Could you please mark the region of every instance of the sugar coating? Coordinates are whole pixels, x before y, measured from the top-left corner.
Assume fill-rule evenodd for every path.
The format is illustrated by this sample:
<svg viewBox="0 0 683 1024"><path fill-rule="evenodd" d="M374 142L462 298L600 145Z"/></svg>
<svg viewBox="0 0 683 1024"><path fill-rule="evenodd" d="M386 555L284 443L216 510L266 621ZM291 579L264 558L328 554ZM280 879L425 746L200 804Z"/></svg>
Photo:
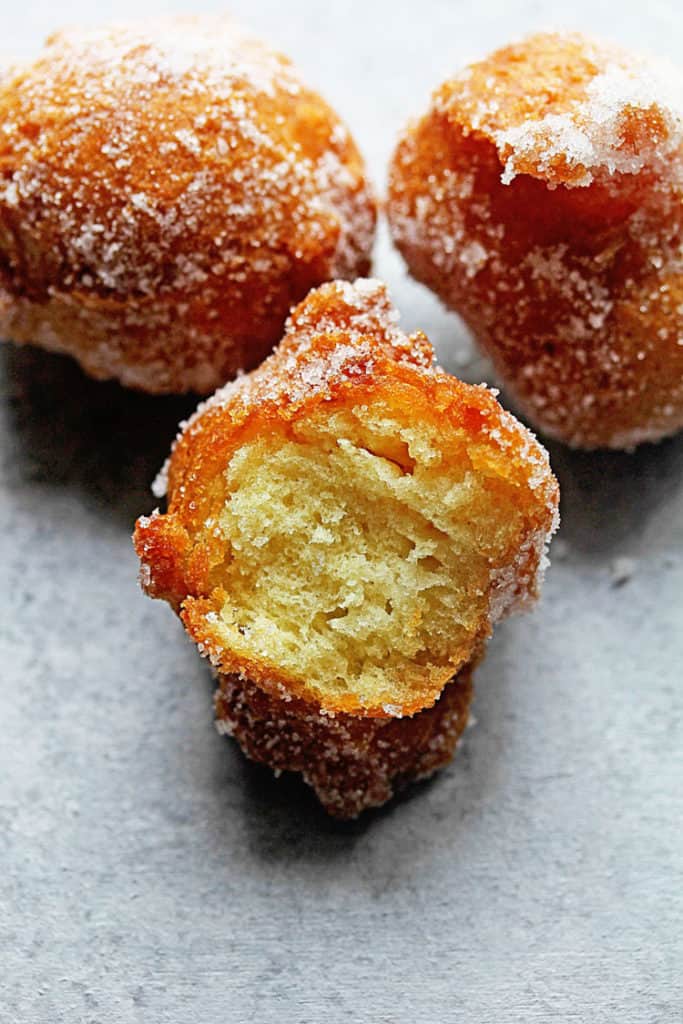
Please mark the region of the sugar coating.
<svg viewBox="0 0 683 1024"><path fill-rule="evenodd" d="M574 34L546 34L506 47L438 88L428 114L402 136L391 165L388 210L393 236L414 274L465 318L520 406L546 433L583 447L627 447L674 432L683 425L682 221L683 217L683 86L680 72L666 63L639 57Z"/></svg>
<svg viewBox="0 0 683 1024"><path fill-rule="evenodd" d="M0 83L0 331L9 337L75 353L94 376L117 376L127 384L155 391L212 389L234 373L259 361L278 339L288 308L313 285L332 277L351 277L367 268L374 229L375 208L360 156L344 125L318 95L307 88L289 61L220 16L160 19L59 33L50 38L40 58L6 73Z"/></svg>
<svg viewBox="0 0 683 1024"><path fill-rule="evenodd" d="M228 409L236 420L249 408L271 402L292 409L319 395L330 395L339 382L372 373L374 361L383 350L392 360L419 368L421 373L434 377L447 377L435 362L432 346L422 331L408 336L399 326L399 312L392 304L385 282L375 278L359 278L354 281L330 281L312 293L288 316L282 341L274 353L257 371L242 375L217 390L211 397L200 403L188 421L181 423L174 447L188 433L200 432L209 425L204 415L211 409ZM495 402L496 415L484 429L486 435L503 453L518 456L526 468L531 489L544 488L548 485L550 467L547 452L530 432ZM170 457L154 480L153 493L162 498L167 492ZM466 387L488 401L499 392L483 383ZM314 343L328 332L335 335L335 346L319 350ZM548 491L548 501L555 507L553 495Z"/></svg>
<svg viewBox="0 0 683 1024"><path fill-rule="evenodd" d="M563 114L549 114L537 121L530 119L517 126L495 134L498 150L505 155L505 168L501 180L507 185L514 179L519 165L523 170L529 158L533 160L541 174L546 174L560 159L577 174L566 183L575 187L590 185L599 172L637 174L652 161L659 163L680 146L683 135L683 80L678 69L662 61L650 63L641 59L635 59L629 68L611 64L587 84L585 100L574 102L571 110ZM655 110L662 119L662 130L636 148L625 145L624 124L626 118L639 114L646 116Z"/></svg>
<svg viewBox="0 0 683 1024"><path fill-rule="evenodd" d="M549 68L554 77L566 76L566 88L546 78L539 83L544 92L541 111L536 107L531 115L510 89L510 80L488 76L484 91L480 76L467 69L435 93L435 109L461 119L466 111L469 130L490 138L495 144L504 166L501 180L508 185L518 173L530 173L550 182L576 187L589 185L600 172L636 174L653 161L660 163L679 148L683 137L683 76L676 66L665 60L628 53L615 46L595 42L575 32L560 37L536 36L516 48L533 47L534 42L555 39L566 48L557 47L557 65ZM629 140L629 128L634 123L648 124L650 129ZM584 66L577 66L576 50Z"/></svg>
<svg viewBox="0 0 683 1024"><path fill-rule="evenodd" d="M283 341L268 362L255 373L241 375L226 384L198 406L188 421L181 423L176 444L188 433L201 431L205 427L204 414L214 408L235 409L234 416L254 405L269 402L296 405L321 392L328 392L335 382L369 370L377 353L377 338L381 338L395 359L417 364L428 373L436 372L431 347L422 334L408 336L398 328L398 313L391 304L385 284L377 278L358 278L354 282L332 281L321 287L316 294L323 302L305 301L287 318ZM328 329L341 334L333 350L302 360L298 357L309 343ZM167 493L170 458L162 468L153 485L153 493L160 498ZM344 317L342 334L337 321L341 310ZM270 372L273 361L277 366L277 373Z"/></svg>
<svg viewBox="0 0 683 1024"><path fill-rule="evenodd" d="M409 782L428 777L451 760L458 740L467 724L472 691L471 670L468 666L448 685L436 705L412 717L400 720L365 719L344 715L325 715L313 705L283 697L269 696L247 680L235 675L218 677L219 687L215 694L216 727L221 734L233 736L248 757L267 764L278 774L283 771L299 772L330 815L343 819L355 818L364 810L382 805Z"/></svg>

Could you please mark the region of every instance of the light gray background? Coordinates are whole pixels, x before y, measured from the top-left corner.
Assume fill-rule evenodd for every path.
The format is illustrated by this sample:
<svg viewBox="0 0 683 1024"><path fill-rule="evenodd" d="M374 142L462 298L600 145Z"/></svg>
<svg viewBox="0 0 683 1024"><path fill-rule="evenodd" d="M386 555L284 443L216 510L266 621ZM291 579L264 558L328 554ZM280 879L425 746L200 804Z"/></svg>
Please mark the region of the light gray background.
<svg viewBox="0 0 683 1024"><path fill-rule="evenodd" d="M541 604L531 616L502 625L477 676L476 723L450 769L390 807L345 828L328 822L303 787L248 764L211 726L211 679L168 608L141 596L129 537L135 516L154 505L147 488L190 401L153 399L89 381L67 360L3 345L0 354L0 1016L2 1024L285 1022L585 1022L591 1024L673 1023L683 1018L682 680L683 630L683 437L630 454L585 455L550 447L563 490L563 526ZM431 88L463 62L533 27L577 26L678 58L683 42L683 8L674 1L556 4L420 0L413 3L243 0L231 6L245 23L288 52L347 118L380 186L395 135L407 116L422 110ZM388 280L407 327L427 329L447 366L475 381L490 375L472 355L463 330L421 287L410 283L383 236L375 272ZM30 54L48 31L62 23L159 12L168 4L76 1L3 5L1 50Z"/></svg>

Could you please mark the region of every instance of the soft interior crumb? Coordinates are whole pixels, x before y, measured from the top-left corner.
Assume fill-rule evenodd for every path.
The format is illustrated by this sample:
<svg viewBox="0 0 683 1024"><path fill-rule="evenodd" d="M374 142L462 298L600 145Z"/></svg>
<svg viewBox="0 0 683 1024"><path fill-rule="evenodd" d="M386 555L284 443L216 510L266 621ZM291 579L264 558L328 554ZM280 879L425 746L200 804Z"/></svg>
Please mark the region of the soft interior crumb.
<svg viewBox="0 0 683 1024"><path fill-rule="evenodd" d="M521 516L510 484L474 471L465 449L445 467L437 441L426 427L404 425L378 404L320 415L294 427L291 437L259 438L240 448L225 471L229 497L218 520L226 554L212 581L226 591L217 632L222 644L244 660L265 659L286 675L301 678L321 692L357 691L363 703L380 702L386 692L408 700L411 690L440 670L446 679L470 654L487 616L493 580L519 538ZM386 703L400 711L399 699Z"/></svg>

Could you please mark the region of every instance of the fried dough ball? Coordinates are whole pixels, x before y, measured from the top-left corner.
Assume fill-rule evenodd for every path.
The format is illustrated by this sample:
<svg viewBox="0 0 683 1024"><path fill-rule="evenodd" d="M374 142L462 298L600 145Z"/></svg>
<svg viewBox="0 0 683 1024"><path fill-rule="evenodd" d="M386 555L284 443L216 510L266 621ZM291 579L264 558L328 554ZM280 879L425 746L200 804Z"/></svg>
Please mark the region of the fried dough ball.
<svg viewBox="0 0 683 1024"><path fill-rule="evenodd" d="M313 291L292 313L281 346L256 371L228 385L200 407L177 439L168 468L168 513L139 518L134 536L146 592L169 601L179 612L187 630L220 673L240 675L276 698L297 697L325 712L385 718L411 715L434 704L446 684L478 652L494 621L536 596L546 542L556 523L558 489L544 450L484 386L467 385L432 366L433 351L423 334L404 335L381 282L360 279L353 284L334 282Z"/></svg>
<svg viewBox="0 0 683 1024"><path fill-rule="evenodd" d="M388 212L393 236L413 274L466 320L524 413L547 434L575 446L625 448L672 433L683 427L683 79L675 69L575 35L540 34L500 50L446 82L435 93L426 116L408 128L398 145L390 167Z"/></svg>
<svg viewBox="0 0 683 1024"><path fill-rule="evenodd" d="M433 367L433 352L424 334L404 335L381 282L360 279L353 284L334 281L315 290L291 313L281 345L257 370L227 385L201 406L179 435L156 493L168 492L168 513L140 517L134 531L143 585L149 595L165 599L178 611L190 635L219 672L218 728L234 735L247 755L279 769L301 772L331 814L349 818L388 799L402 782L429 774L448 761L466 721L471 694L470 673L495 620L536 597L546 544L557 522L558 489L544 450L484 386L467 385Z"/></svg>
<svg viewBox="0 0 683 1024"><path fill-rule="evenodd" d="M89 374L151 392L210 392L243 369L257 365L279 340L289 309L315 285L335 277L352 278L368 270L376 210L358 149L334 111L304 84L288 60L242 32L226 17L178 17L54 34L39 59L0 75L0 336L74 355Z"/></svg>
<svg viewBox="0 0 683 1024"><path fill-rule="evenodd" d="M250 759L267 764L277 772L288 771L300 773L330 815L342 819L355 818L365 809L382 805L411 781L427 778L451 761L458 740L467 723L472 694L471 669L469 665L461 669L456 678L447 684L435 704L411 717L396 719L364 717L342 714L331 716L322 714L318 706L296 698L276 697L237 675L219 676L219 687L215 696L216 722L219 732L233 736Z"/></svg>

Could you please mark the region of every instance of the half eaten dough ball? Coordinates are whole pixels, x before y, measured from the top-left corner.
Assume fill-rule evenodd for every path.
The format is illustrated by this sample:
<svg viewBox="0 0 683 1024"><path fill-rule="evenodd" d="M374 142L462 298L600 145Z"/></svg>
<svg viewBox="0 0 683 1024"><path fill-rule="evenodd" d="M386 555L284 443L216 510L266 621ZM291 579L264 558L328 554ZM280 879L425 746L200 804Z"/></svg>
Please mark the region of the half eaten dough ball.
<svg viewBox="0 0 683 1024"><path fill-rule="evenodd" d="M361 279L352 285L336 281L313 291L293 312L280 347L256 371L226 386L199 409L176 441L168 469L168 512L139 519L135 536L145 590L177 607L188 631L221 672L243 674L266 691L316 702L324 711L376 716L410 715L434 703L449 679L476 654L495 620L536 595L544 548L555 523L559 492L544 450L484 386L469 386L433 367L433 350L424 336L402 334L382 283Z"/></svg>
<svg viewBox="0 0 683 1024"><path fill-rule="evenodd" d="M0 73L0 336L74 355L89 374L152 392L211 391L241 370L256 366L279 340L289 308L322 281L368 272L376 208L356 145L334 111L302 81L288 60L242 32L226 17L179 17L52 35L38 60Z"/></svg>
<svg viewBox="0 0 683 1024"><path fill-rule="evenodd" d="M424 334L404 335L381 282L360 279L353 284L334 282L315 290L293 311L280 346L256 371L228 385L198 409L177 440L163 479L168 489L168 513L139 518L135 533L143 586L151 596L166 599L181 615L185 628L218 671L217 716L220 730L233 734L248 755L277 769L301 772L330 813L346 818L387 800L401 783L430 774L449 760L466 722L471 694L470 674L496 619L536 597L546 544L557 522L558 489L544 450L484 386L467 385L433 367L433 352Z"/></svg>

